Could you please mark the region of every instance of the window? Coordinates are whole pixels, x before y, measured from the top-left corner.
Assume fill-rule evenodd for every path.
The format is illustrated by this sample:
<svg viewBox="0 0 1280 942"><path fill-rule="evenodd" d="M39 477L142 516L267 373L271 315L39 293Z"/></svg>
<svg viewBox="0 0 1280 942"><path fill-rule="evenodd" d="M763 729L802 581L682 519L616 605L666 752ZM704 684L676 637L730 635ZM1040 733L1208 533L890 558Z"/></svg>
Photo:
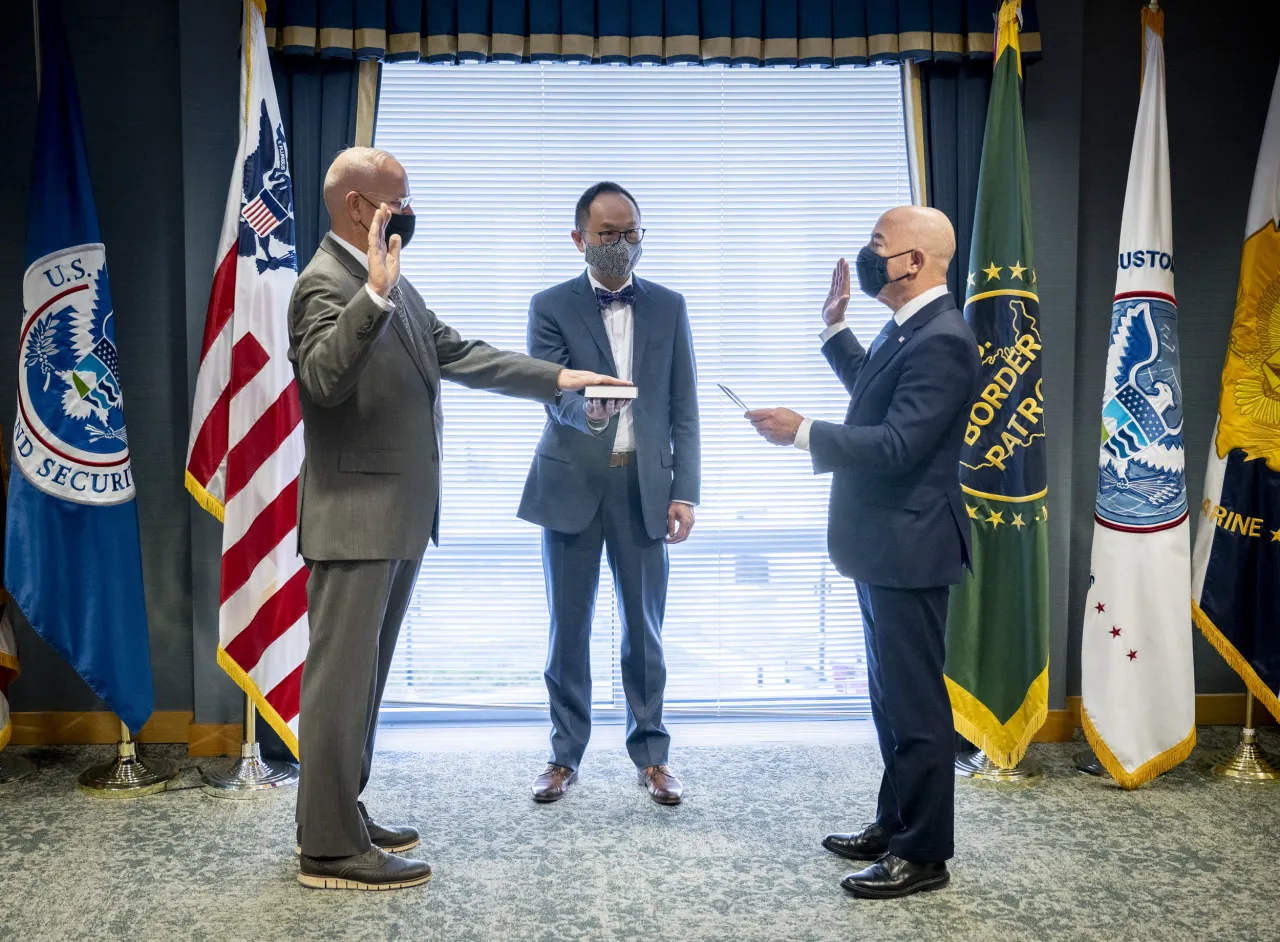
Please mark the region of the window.
<svg viewBox="0 0 1280 942"><path fill-rule="evenodd" d="M703 443L703 500L690 541L673 549L665 629L668 713L857 713L868 706L861 622L853 585L833 570L824 547L829 477L814 477L807 454L765 444L715 386L723 381L752 405L787 405L809 416L840 420L848 398L819 353L820 310L837 257L854 257L883 209L910 201L899 70L886 67L850 70L739 70L545 65L391 66L384 69L376 139L408 167L419 221L404 269L440 317L463 334L523 351L528 301L535 292L580 274L583 261L570 240L575 199L592 182L614 179L637 195L647 233L638 274L681 292L688 300L698 364ZM537 529L514 515L544 416L539 406L446 385L442 546L427 553L387 687L386 702L446 712L544 711L547 614ZM593 691L598 712L621 712L624 704L618 665L619 626L608 570L603 568L592 642ZM888 312L855 291L849 318L865 343L877 333Z"/></svg>

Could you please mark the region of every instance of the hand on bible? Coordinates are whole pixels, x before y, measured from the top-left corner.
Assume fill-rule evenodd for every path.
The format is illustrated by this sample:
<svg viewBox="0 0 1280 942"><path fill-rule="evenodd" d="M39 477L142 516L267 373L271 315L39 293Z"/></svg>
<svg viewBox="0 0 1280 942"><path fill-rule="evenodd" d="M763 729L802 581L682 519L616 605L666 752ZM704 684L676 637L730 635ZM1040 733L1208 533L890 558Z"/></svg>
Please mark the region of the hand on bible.
<svg viewBox="0 0 1280 942"><path fill-rule="evenodd" d="M388 241L385 235L387 223L392 214L387 204L383 202L376 211L373 223L369 230L368 245L368 285L380 297L386 299L398 281L400 272L401 237L393 234Z"/></svg>
<svg viewBox="0 0 1280 942"><path fill-rule="evenodd" d="M582 389L587 386L602 385L631 386L632 383L613 377L589 371L562 369L557 378L558 389L562 391L573 391Z"/></svg>

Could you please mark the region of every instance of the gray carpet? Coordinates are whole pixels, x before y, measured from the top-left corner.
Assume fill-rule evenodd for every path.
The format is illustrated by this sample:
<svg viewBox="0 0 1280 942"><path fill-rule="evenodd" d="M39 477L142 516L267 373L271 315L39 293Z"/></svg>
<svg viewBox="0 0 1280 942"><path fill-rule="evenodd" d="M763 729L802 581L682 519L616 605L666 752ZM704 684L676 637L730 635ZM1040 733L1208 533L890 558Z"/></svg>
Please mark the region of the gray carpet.
<svg viewBox="0 0 1280 942"><path fill-rule="evenodd" d="M818 847L824 832L858 825L869 816L880 767L873 745L679 748L672 757L688 788L684 805L670 810L650 803L621 751L589 753L580 784L559 805L534 806L526 789L543 756L528 752L379 754L367 803L381 821L417 824L426 837L418 852L437 874L426 888L379 894L306 890L295 882L291 791L250 803L212 799L195 787L195 761L185 758L178 788L145 800L106 803L76 793L73 776L106 748L16 749L41 765L39 776L0 788L0 940L212 940L382 939L445 942L520 940L714 940L788 942L831 940L1074 940L1274 942L1277 938L1280 789L1207 780L1189 763L1133 794L1074 773L1070 765L1075 746L1032 746L1050 776L1041 786L1006 788L961 783L957 790L957 852L950 889L890 903L848 898L837 883L850 867ZM1204 729L1201 750L1230 744L1235 733ZM1280 748L1275 731L1265 731L1268 747Z"/></svg>

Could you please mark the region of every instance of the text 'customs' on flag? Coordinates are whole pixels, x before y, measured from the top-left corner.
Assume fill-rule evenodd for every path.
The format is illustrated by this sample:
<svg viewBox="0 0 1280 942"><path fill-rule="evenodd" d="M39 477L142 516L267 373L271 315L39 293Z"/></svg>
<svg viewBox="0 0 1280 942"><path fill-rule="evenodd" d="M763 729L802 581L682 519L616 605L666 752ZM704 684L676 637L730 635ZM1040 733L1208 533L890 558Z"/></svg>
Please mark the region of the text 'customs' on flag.
<svg viewBox="0 0 1280 942"><path fill-rule="evenodd" d="M297 271L292 193L286 142L271 73L260 0L244 3L239 146L227 201L207 314L191 427L185 484L200 504L223 522L218 662L254 701L259 711L296 755L300 681L308 644L306 568L297 551L297 482L303 456L301 416L288 349L287 310Z"/></svg>

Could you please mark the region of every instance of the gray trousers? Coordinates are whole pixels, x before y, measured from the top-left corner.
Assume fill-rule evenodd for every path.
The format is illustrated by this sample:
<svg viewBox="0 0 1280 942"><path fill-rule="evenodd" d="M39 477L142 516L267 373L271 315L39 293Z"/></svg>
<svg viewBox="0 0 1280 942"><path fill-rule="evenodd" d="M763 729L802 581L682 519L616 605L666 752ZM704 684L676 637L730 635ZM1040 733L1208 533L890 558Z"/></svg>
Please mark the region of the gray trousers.
<svg viewBox="0 0 1280 942"><path fill-rule="evenodd" d="M296 818L302 853L315 857L340 857L363 853L371 846L359 798L369 779L378 712L401 623L412 594L421 559L324 562L308 561L310 573L307 585L310 644L301 682L299 727L300 773Z"/></svg>
<svg viewBox="0 0 1280 942"><path fill-rule="evenodd" d="M598 588L602 548L606 552L618 597L622 625L621 674L626 704L626 746L633 761L639 768L668 763L670 737L662 722L666 672L661 636L668 582L668 556L665 541L652 539L644 527L636 465L609 468L602 503L591 523L580 533L568 534L543 528L543 564L551 618L548 657L544 675L549 697L552 726L550 762L576 770L585 752L591 729L591 676L589 642Z"/></svg>

